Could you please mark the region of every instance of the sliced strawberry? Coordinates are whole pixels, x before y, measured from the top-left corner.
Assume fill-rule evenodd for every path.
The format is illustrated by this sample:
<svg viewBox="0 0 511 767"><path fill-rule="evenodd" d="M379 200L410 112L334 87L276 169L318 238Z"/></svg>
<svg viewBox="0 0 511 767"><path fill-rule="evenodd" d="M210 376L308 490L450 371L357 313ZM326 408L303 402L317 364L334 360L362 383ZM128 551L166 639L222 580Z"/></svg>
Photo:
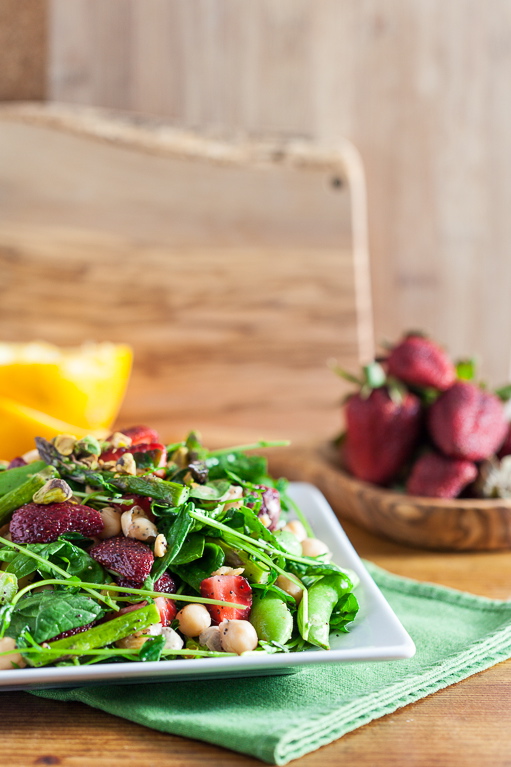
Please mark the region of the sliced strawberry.
<svg viewBox="0 0 511 767"><path fill-rule="evenodd" d="M10 532L13 543L47 543L57 540L63 533L77 532L87 537L93 537L102 532L104 525L100 512L87 506L66 501L61 503L44 504L29 503L22 506L14 513L10 525Z"/></svg>
<svg viewBox="0 0 511 767"><path fill-rule="evenodd" d="M214 605L206 605L214 624L219 624L223 620L248 619L252 603L252 590L247 580L242 575L215 575L203 580L200 587L201 597L222 601L238 603L247 606L242 608Z"/></svg>
<svg viewBox="0 0 511 767"><path fill-rule="evenodd" d="M135 539L122 536L116 536L100 542L91 547L89 554L97 561L107 569L130 580L140 586L150 574L154 559L151 549L144 543Z"/></svg>
<svg viewBox="0 0 511 767"><path fill-rule="evenodd" d="M131 510L134 506L138 506L142 509L149 520L154 521L154 516L151 509L152 498L145 496L141 496L134 494L127 494L123 496L123 499L133 501L129 504L122 504L122 512Z"/></svg>
<svg viewBox="0 0 511 767"><path fill-rule="evenodd" d="M153 600L159 612L161 624L165 627L169 625L175 617L177 613L177 608L175 603L173 600L163 597L158 597Z"/></svg>
<svg viewBox="0 0 511 767"><path fill-rule="evenodd" d="M136 444L129 447L111 448L104 451L100 456L101 460L105 462L116 461L124 454L128 452L132 454L138 467L150 469L159 467L166 464L166 449L164 445L160 443L145 443L143 444Z"/></svg>
<svg viewBox="0 0 511 767"><path fill-rule="evenodd" d="M177 590L177 585L175 581L168 573L164 573L154 584L154 591L165 593L175 593Z"/></svg>
<svg viewBox="0 0 511 767"><path fill-rule="evenodd" d="M46 640L46 642L51 642L71 636L73 636L79 633L83 632L87 630L95 625L95 621L84 625L80 627L73 628L63 632L51 638Z"/></svg>
<svg viewBox="0 0 511 767"><path fill-rule="evenodd" d="M24 458L20 456L11 460L7 467L7 469L9 469L21 467L27 465L27 463L24 459Z"/></svg>
<svg viewBox="0 0 511 767"><path fill-rule="evenodd" d="M135 426L120 430L122 434L131 437L132 445L136 445L144 443L160 443L160 438L158 432L151 428L143 425Z"/></svg>
<svg viewBox="0 0 511 767"><path fill-rule="evenodd" d="M177 590L177 586L173 578L168 573L164 573L154 584L153 590L162 593L175 593ZM127 588L140 588L140 582L131 580L131 579L123 577L118 577L116 580L116 584Z"/></svg>

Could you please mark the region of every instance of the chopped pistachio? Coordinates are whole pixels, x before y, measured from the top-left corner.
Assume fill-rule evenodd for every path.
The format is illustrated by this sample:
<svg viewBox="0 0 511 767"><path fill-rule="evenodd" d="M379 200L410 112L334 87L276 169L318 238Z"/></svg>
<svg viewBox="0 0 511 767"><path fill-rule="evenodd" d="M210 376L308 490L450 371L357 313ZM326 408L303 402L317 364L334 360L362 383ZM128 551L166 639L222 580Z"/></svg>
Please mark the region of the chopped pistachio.
<svg viewBox="0 0 511 767"><path fill-rule="evenodd" d="M125 453L119 457L115 465L115 471L122 474L126 474L135 476L137 472L136 462L132 454L128 452L129 453Z"/></svg>
<svg viewBox="0 0 511 767"><path fill-rule="evenodd" d="M94 455L90 455L82 457L82 458L77 462L84 465L91 470L96 470L99 466L98 458Z"/></svg>
<svg viewBox="0 0 511 767"><path fill-rule="evenodd" d="M115 449L125 447L130 447L132 443L131 437L120 432L116 432L110 437L109 441L110 445Z"/></svg>
<svg viewBox="0 0 511 767"><path fill-rule="evenodd" d="M38 491L34 493L32 500L36 503L41 504L60 503L68 500L72 497L73 492L67 483L63 480L59 478L54 478L47 481Z"/></svg>
<svg viewBox="0 0 511 767"><path fill-rule="evenodd" d="M81 439L76 442L75 448L75 452L80 455L83 454L97 456L99 456L102 452L100 443L95 437L91 435L87 435Z"/></svg>
<svg viewBox="0 0 511 767"><path fill-rule="evenodd" d="M67 434L58 434L53 440L53 444L56 449L60 455L67 456L72 454L77 440L75 436Z"/></svg>

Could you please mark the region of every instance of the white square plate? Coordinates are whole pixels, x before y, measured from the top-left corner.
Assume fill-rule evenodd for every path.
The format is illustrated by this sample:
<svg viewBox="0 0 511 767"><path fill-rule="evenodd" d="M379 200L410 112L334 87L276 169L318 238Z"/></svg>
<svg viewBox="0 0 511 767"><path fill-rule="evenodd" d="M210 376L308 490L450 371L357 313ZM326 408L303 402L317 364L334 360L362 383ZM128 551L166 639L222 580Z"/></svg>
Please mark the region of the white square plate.
<svg viewBox="0 0 511 767"><path fill-rule="evenodd" d="M318 538L328 543L335 563L353 570L359 575L360 582L355 591L360 603L360 611L349 633L333 637L330 652L319 649L296 653L251 656L151 662L134 662L76 667L70 666L0 671L0 688L5 690L92 685L107 683L114 684L186 680L204 678L287 674L311 664L386 660L412 657L415 652L414 644L365 568L323 495L312 485L305 483L290 483L290 494L310 522Z"/></svg>

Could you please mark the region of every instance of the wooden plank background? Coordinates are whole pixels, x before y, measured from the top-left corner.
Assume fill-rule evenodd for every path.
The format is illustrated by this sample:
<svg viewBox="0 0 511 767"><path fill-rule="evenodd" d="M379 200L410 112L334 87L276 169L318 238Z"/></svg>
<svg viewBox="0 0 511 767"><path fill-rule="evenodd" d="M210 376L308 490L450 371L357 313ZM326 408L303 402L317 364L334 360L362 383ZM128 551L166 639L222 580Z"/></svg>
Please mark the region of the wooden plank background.
<svg viewBox="0 0 511 767"><path fill-rule="evenodd" d="M511 147L511 0L483 4L477 0L274 0L88 0L51 0L48 93L52 100L100 105L158 115L178 125L222 135L297 135L328 144L341 134L352 140L361 151L367 169L376 330L377 338L394 337L404 328L423 327L461 356L476 352L484 361L484 373L497 384L508 378L511 347L510 257Z"/></svg>
<svg viewBox="0 0 511 767"><path fill-rule="evenodd" d="M363 317L358 316L357 287L361 275L355 270L352 238L350 186L325 169L282 163L223 165L207 160L152 153L47 126L23 123L7 111L0 112L0 338L21 341L40 339L67 346L89 340L131 343L135 353L135 368L121 416L124 427L135 420L154 424L166 439L181 438L191 427L216 437L220 428L227 441L252 438L323 439L339 431L341 382L326 365L329 357L338 357L347 367L358 365Z"/></svg>

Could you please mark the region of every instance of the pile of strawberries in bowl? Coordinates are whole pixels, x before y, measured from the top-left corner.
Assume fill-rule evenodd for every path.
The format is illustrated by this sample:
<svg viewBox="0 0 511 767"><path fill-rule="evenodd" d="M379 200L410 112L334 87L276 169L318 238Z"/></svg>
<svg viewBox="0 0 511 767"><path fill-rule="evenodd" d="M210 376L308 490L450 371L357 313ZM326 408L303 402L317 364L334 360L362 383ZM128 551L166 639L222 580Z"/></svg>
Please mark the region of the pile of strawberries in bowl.
<svg viewBox="0 0 511 767"><path fill-rule="evenodd" d="M380 486L400 490L409 495L449 499L461 497L490 498L511 498L511 430L506 402L511 396L511 385L494 392L475 380L475 364L465 361L455 364L440 346L419 333L410 333L388 351L387 356L364 367L361 379L337 370L340 374L357 385L357 390L348 396L344 404L346 430L339 441L342 466L357 479Z"/></svg>

